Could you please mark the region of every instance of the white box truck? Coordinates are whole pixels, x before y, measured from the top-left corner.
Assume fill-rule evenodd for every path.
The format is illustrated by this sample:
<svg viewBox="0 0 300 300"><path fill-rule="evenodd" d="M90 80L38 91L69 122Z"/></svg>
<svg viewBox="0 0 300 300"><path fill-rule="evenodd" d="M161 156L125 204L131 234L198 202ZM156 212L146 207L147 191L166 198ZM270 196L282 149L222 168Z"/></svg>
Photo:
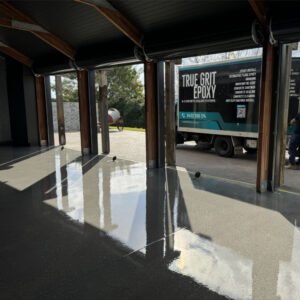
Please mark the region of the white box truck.
<svg viewBox="0 0 300 300"><path fill-rule="evenodd" d="M176 143L181 144L187 141L194 141L198 144L199 148L206 149L215 148L216 153L222 156L229 157L234 155L234 153L239 153L244 149L249 152L255 152L257 147L258 129L259 91L260 86L261 64L261 58L249 58L210 64L178 67L179 83L179 99L177 105L177 124ZM290 98L289 121L299 109L300 67L300 58L298 59L293 59L292 68L290 90Z"/></svg>

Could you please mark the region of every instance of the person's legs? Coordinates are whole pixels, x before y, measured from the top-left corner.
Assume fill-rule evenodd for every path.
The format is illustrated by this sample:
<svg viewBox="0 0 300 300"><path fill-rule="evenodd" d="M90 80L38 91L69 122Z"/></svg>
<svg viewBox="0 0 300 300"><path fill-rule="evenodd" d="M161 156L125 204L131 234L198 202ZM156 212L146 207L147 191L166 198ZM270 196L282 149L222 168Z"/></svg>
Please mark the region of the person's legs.
<svg viewBox="0 0 300 300"><path fill-rule="evenodd" d="M296 135L292 135L291 137L288 151L289 155L289 162L291 165L295 165L295 160L297 152L298 144L297 145L298 140Z"/></svg>
<svg viewBox="0 0 300 300"><path fill-rule="evenodd" d="M300 135L297 135L296 138L296 142L297 146L296 155L298 158L296 162L297 165L300 165Z"/></svg>
<svg viewBox="0 0 300 300"><path fill-rule="evenodd" d="M298 149L298 156L297 154L298 158L296 161L296 165L300 165L300 146Z"/></svg>

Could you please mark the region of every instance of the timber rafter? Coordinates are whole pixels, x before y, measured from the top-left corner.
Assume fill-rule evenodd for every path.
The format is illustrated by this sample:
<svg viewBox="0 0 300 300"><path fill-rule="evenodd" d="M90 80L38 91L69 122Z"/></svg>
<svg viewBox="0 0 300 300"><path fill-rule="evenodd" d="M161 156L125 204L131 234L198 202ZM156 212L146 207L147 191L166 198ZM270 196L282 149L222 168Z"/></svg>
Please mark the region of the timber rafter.
<svg viewBox="0 0 300 300"><path fill-rule="evenodd" d="M119 11L114 7L106 0L73 0L76 2L91 6L99 13L103 16L112 24L132 41L136 45L142 49L142 45L141 40L142 40L142 36L138 28L134 25Z"/></svg>
<svg viewBox="0 0 300 300"><path fill-rule="evenodd" d="M31 67L33 62L30 58L22 53L16 49L3 42L0 41L0 52L8 56L25 65L28 67Z"/></svg>
<svg viewBox="0 0 300 300"><path fill-rule="evenodd" d="M0 12L7 16L4 18L0 18L0 26L14 29L26 31L31 33L41 40L57 50L71 59L74 59L75 54L75 50L63 40L50 32L42 26L36 22L29 16L24 13L6 1L0 0Z"/></svg>

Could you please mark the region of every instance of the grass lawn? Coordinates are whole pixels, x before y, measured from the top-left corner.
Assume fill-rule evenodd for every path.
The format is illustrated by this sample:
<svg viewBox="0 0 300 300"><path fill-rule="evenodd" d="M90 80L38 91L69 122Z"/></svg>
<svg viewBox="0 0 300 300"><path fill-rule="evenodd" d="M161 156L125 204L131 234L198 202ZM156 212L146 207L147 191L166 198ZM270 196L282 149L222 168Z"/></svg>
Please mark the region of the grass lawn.
<svg viewBox="0 0 300 300"><path fill-rule="evenodd" d="M124 130L133 131L145 132L145 129L143 128L138 128L124 127ZM111 129L117 129L117 126L110 126Z"/></svg>

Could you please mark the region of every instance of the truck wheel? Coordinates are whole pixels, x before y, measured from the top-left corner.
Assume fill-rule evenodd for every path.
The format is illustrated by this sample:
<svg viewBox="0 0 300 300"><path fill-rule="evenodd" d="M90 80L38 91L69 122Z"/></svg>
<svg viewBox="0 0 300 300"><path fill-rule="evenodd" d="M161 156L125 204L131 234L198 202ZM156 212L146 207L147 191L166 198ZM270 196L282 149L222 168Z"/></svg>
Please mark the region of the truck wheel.
<svg viewBox="0 0 300 300"><path fill-rule="evenodd" d="M218 155L225 157L232 157L234 153L234 149L231 138L229 137L223 136L219 136L215 138L214 146L215 150Z"/></svg>
<svg viewBox="0 0 300 300"><path fill-rule="evenodd" d="M197 148L201 150L210 150L213 146L212 147L211 143L207 142L203 142L195 141L197 145Z"/></svg>
<svg viewBox="0 0 300 300"><path fill-rule="evenodd" d="M182 134L178 132L176 132L176 145L179 144L184 144L184 138L183 134Z"/></svg>

